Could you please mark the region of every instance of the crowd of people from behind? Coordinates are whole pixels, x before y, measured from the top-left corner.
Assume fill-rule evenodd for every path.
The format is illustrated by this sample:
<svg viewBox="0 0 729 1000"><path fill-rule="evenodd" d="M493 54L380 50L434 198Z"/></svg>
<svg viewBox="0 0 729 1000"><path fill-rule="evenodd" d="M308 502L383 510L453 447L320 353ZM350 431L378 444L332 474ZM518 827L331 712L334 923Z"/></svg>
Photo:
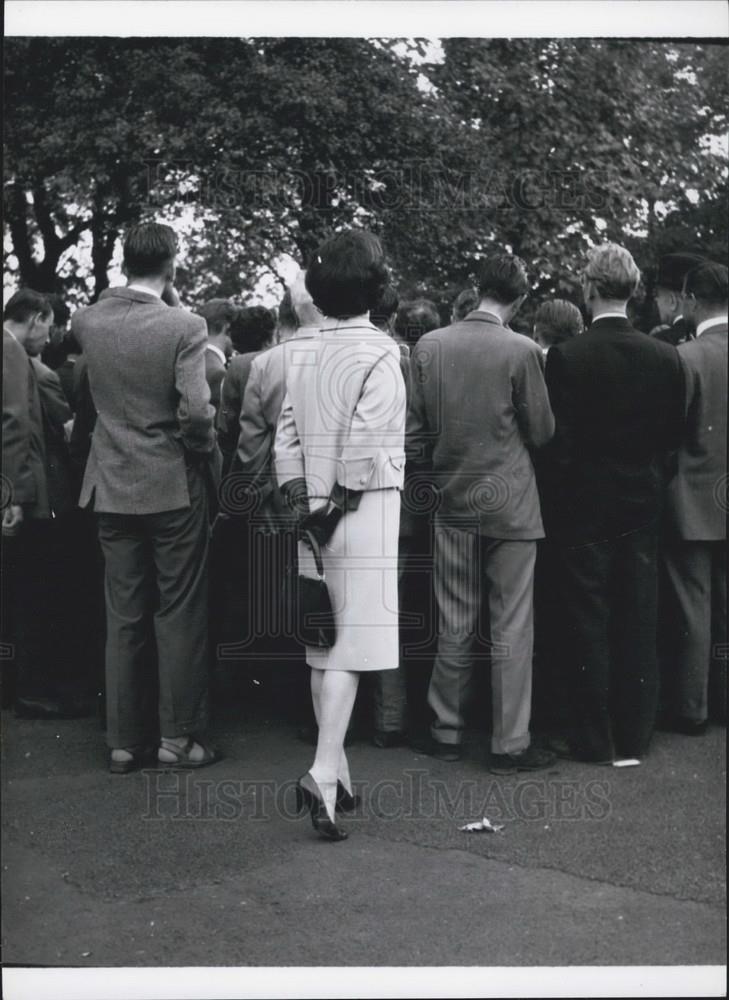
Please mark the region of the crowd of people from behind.
<svg viewBox="0 0 729 1000"><path fill-rule="evenodd" d="M662 257L654 283L661 326L643 334L627 316L642 277L629 251L610 242L589 251L580 276L584 310L559 298L538 305L529 335L516 329L531 287L526 265L497 247L478 263L477 285L458 294L447 323L428 298L398 299L378 237L355 228L327 238L287 290L277 313L217 297L193 311L183 308L174 284L177 237L168 226L148 222L131 228L124 242L125 286L107 289L94 304L74 312L64 349L53 330L64 322L64 303L23 287L5 305L3 345L3 580L4 702L24 717L84 715L100 682L96 665L104 656L104 717L111 772L124 775L140 767L199 768L221 758L208 741L211 658L256 659L291 669L298 698L309 681L313 764L297 783L298 802L325 840L346 839L340 816L358 806L345 747L362 674L367 675L373 743L382 749L405 743L447 762L460 760L470 720L490 730L489 770L498 776L549 768L557 756L600 765L644 759L656 726L696 736L726 715L726 531L727 267L690 253ZM295 574L326 580L337 632L333 644L306 645L297 637L281 595ZM485 691L474 706L475 663L490 664L490 727L483 724ZM544 735L533 740L533 707Z"/></svg>

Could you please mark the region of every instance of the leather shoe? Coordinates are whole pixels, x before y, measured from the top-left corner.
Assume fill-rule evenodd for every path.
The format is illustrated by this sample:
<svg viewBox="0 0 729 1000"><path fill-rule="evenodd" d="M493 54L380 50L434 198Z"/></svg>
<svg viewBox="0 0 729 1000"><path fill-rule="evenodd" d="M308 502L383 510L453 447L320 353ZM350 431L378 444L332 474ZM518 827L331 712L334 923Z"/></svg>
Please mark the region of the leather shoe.
<svg viewBox="0 0 729 1000"><path fill-rule="evenodd" d="M613 760L612 756L599 757L581 750L573 745L568 740L558 737L544 741L546 750L552 753L558 759L570 760L583 763L602 764L612 764Z"/></svg>
<svg viewBox="0 0 729 1000"><path fill-rule="evenodd" d="M410 745L416 751L446 762L455 762L460 760L462 756L462 748L461 744L449 744L438 741L431 737L419 738L412 739Z"/></svg>
<svg viewBox="0 0 729 1000"><path fill-rule="evenodd" d="M494 774L503 775L524 771L532 772L549 767L555 762L555 755L552 751L540 749L531 746L519 752L511 754L499 754L491 753L491 757L489 771Z"/></svg>
<svg viewBox="0 0 729 1000"><path fill-rule="evenodd" d="M681 716L676 716L671 718L661 725L662 730L690 736L700 736L705 734L708 729L708 720L697 720Z"/></svg>
<svg viewBox="0 0 729 1000"><path fill-rule="evenodd" d="M372 738L372 742L375 747L382 748L391 748L401 746L406 743L406 737L405 733L399 730L388 731L380 730L375 730Z"/></svg>

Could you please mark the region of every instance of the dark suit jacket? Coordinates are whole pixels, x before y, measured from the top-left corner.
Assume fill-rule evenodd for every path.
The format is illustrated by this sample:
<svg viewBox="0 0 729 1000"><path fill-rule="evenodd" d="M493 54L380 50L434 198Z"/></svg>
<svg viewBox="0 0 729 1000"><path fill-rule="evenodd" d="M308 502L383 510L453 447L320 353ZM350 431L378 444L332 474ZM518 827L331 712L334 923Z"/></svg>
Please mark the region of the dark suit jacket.
<svg viewBox="0 0 729 1000"><path fill-rule="evenodd" d="M727 323L704 331L700 337L680 345L679 354L686 374L687 388L687 420L678 453L678 472L668 487L668 519L683 539L698 541L718 541L726 539L727 439Z"/></svg>
<svg viewBox="0 0 729 1000"><path fill-rule="evenodd" d="M69 450L66 441L64 425L72 418L72 412L58 375L37 358L32 358L31 364L36 375L42 414L45 455L45 469L49 506L54 516L67 513L76 507L77 499Z"/></svg>
<svg viewBox="0 0 729 1000"><path fill-rule="evenodd" d="M210 391L210 401L217 415L220 406L222 385L226 374L226 369L225 365L216 352L206 347L204 354L205 362L205 375Z"/></svg>
<svg viewBox="0 0 729 1000"><path fill-rule="evenodd" d="M543 355L536 343L502 326L494 316L475 310L456 324L424 334L413 348L406 442L408 481L415 477L432 480L440 495L439 516L456 521L494 539L529 540L544 536L531 449L543 446L552 436L554 425L543 374Z"/></svg>
<svg viewBox="0 0 729 1000"><path fill-rule="evenodd" d="M93 500L95 511L125 514L151 514L190 506L186 465L192 463L206 469L210 456L218 456L203 355L207 336L205 320L179 308L169 307L151 293L123 287L105 290L97 303L74 314L71 325L86 358L91 392L98 415L93 435L79 503L85 507Z"/></svg>
<svg viewBox="0 0 729 1000"><path fill-rule="evenodd" d="M223 473L227 474L231 467L238 443L241 413L246 386L253 361L260 352L250 352L236 356L231 360L225 373L220 396L220 406L217 416L217 428L218 442L223 458Z"/></svg>
<svg viewBox="0 0 729 1000"><path fill-rule="evenodd" d="M569 546L610 539L645 526L658 518L664 493L668 452L677 445L683 421L684 382L677 349L634 330L627 319L609 318L595 320L586 333L550 348L547 355L546 378L556 422L555 438L543 455L542 497L548 536Z"/></svg>
<svg viewBox="0 0 729 1000"><path fill-rule="evenodd" d="M661 325L652 330L650 335L663 342L676 346L693 338L693 331L684 318L681 316L676 318L672 324L667 324Z"/></svg>
<svg viewBox="0 0 729 1000"><path fill-rule="evenodd" d="M3 330L3 418L2 441L3 474L6 478L10 495L2 499L23 506L26 517L46 518L50 516L50 511L45 466L45 452L42 412L36 372L24 348L14 337Z"/></svg>

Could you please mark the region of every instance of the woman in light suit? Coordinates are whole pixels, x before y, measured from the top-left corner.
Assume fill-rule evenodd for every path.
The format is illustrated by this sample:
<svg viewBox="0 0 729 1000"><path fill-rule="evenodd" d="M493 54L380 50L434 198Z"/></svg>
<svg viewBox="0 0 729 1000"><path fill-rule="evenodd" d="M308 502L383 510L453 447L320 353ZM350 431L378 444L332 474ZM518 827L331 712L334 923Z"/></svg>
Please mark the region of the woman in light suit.
<svg viewBox="0 0 729 1000"><path fill-rule="evenodd" d="M335 811L350 811L356 804L343 743L362 671L397 669L399 655L397 585L399 509L404 470L405 387L396 343L369 322L369 310L378 302L389 277L381 245L372 233L353 230L329 238L315 254L306 274L306 287L325 318L318 338L302 342L298 357L292 358L287 377L287 393L277 430L274 461L280 487L305 526L319 540L336 623L336 643L329 649L307 647L313 701L319 732L314 764L297 786L300 805L309 807L314 827L327 840L342 840L348 835L335 823ZM315 575L314 562L309 547L299 543L299 573Z"/></svg>

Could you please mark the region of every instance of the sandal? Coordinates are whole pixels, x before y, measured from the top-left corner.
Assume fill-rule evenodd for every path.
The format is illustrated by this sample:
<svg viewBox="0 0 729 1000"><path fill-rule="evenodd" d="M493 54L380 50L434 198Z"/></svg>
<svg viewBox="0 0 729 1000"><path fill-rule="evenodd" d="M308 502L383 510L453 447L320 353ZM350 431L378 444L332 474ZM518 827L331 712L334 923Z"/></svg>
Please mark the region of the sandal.
<svg viewBox="0 0 729 1000"><path fill-rule="evenodd" d="M211 765L222 759L222 755L216 750L212 750L199 740L195 740L192 736L188 735L185 747L179 747L162 738L158 753L158 765L163 768L176 769L195 769ZM195 745L199 745L203 751L203 756L199 759L191 759L190 754ZM163 751L172 755L176 758L171 761L161 760L159 754Z"/></svg>
<svg viewBox="0 0 729 1000"><path fill-rule="evenodd" d="M144 764L150 761L154 752L154 747L147 745L137 745L132 747L116 748L110 751L109 760L109 772L113 774L128 774L144 766ZM122 751L130 755L128 759L118 760L113 757L114 750Z"/></svg>

